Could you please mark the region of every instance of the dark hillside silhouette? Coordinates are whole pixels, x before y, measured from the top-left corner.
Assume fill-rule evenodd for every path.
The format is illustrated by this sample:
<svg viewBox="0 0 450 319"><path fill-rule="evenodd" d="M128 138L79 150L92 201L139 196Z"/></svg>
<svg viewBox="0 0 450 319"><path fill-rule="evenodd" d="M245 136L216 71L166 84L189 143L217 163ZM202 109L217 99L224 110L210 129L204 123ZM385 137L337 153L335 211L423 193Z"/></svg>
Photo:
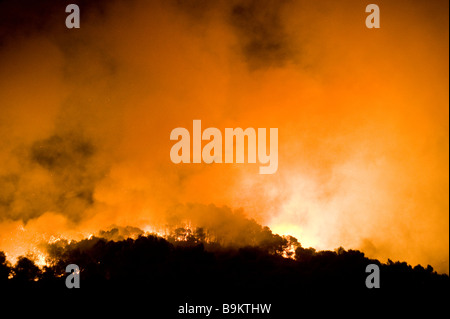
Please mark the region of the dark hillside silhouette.
<svg viewBox="0 0 450 319"><path fill-rule="evenodd" d="M242 302L272 303L280 314L292 311L293 304L300 300L311 302L322 300L337 302L358 298L366 302L389 296L385 301L400 300L398 296L408 296L407 300L414 298L444 297L449 295L449 276L435 273L431 266L411 266L403 262L389 262L385 264L366 257L362 251L340 249L333 251L316 251L312 248L303 248L295 238L284 238L268 232L265 246L226 247L214 242L206 241L200 229L192 233L187 230L179 229L167 239L152 235L116 241L95 237L77 242L61 241L48 245L49 265L42 270L36 267L31 259L22 256L14 267L6 262L4 254L0 252L0 284L4 290L45 292L72 298L81 294L93 294L94 299L88 297L89 302L107 296L133 302L139 299L152 304L160 310L177 308L179 304L195 300L202 302ZM369 290L365 287L366 265L375 263L381 267L381 288ZM65 267L69 264L77 264L81 270L81 288L69 290L65 286ZM282 257L283 249L291 245L296 246L294 258ZM182 241L175 240L188 232Z"/></svg>

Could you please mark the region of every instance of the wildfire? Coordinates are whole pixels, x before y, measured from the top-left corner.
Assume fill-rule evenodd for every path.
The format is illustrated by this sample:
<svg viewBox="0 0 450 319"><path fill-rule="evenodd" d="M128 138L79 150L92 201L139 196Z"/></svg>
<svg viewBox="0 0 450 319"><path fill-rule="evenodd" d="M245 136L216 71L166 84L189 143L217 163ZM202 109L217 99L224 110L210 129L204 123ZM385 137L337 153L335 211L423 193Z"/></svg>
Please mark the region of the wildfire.
<svg viewBox="0 0 450 319"><path fill-rule="evenodd" d="M293 259L295 258L295 251L298 246L293 244L291 244L283 251L282 255L284 258L288 258Z"/></svg>
<svg viewBox="0 0 450 319"><path fill-rule="evenodd" d="M4 251L8 261L12 265L16 264L20 257L25 257L31 260L40 268L50 265L47 250L47 245L56 243L63 240L68 241L76 239L91 238L93 234L85 233L81 233L76 236L72 234L53 233L49 230L44 231L31 225L25 225L20 222L16 222L15 225L10 225L11 227L3 233L8 234L8 236L3 236L0 240L0 251Z"/></svg>
<svg viewBox="0 0 450 319"><path fill-rule="evenodd" d="M169 232L166 230L159 228L154 227L149 225L143 227L144 234L147 235L155 235L159 237L166 238Z"/></svg>
<svg viewBox="0 0 450 319"><path fill-rule="evenodd" d="M116 241L130 238L136 239L140 236L147 236L152 235L160 237L172 242L213 243L220 239L216 238L215 234L201 228L194 227L190 221L185 221L177 225L169 226L167 225L158 227L148 224L141 228L129 227L110 226L107 231L88 232L86 231L75 232L55 233L50 230L34 227L17 222L18 223L9 229L9 237L4 236L0 242L0 250L5 252L7 258L10 264L15 265L20 257L25 257L31 260L41 269L47 266L51 266L51 261L47 251L48 245L56 244L61 241L70 242L74 240L92 239L93 236ZM287 246L281 251L277 252L285 258L295 258L295 250L298 246L298 242L292 241L290 236L281 236L287 240Z"/></svg>

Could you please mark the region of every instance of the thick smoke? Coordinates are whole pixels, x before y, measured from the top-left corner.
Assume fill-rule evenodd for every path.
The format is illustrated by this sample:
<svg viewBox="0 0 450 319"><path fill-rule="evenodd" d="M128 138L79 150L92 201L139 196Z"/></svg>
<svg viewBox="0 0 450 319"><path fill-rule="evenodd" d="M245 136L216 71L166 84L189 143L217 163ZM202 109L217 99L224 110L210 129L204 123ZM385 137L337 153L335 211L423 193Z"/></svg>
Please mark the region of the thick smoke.
<svg viewBox="0 0 450 319"><path fill-rule="evenodd" d="M31 146L29 152L29 158L22 158L21 172L10 175L2 176L0 186L4 198L0 201L2 208L2 218L21 219L26 222L30 219L36 218L49 211L60 212L70 219L79 220L88 207L94 203L93 194L96 182L101 176L102 172L95 168L89 167L95 154L94 146L80 137L69 134L65 136L54 135L44 140L34 142ZM29 175L39 176L40 181L32 185L33 181L26 181Z"/></svg>
<svg viewBox="0 0 450 319"><path fill-rule="evenodd" d="M339 246L368 250L374 258L392 258L433 265L441 271L448 271L448 13L446 0L430 4L414 1L396 2L380 0L384 26L379 30L365 29L365 7L359 0L340 3L333 1L201 1L76 1L81 10L81 29L65 29L65 6L71 1L4 1L0 2L0 227L0 247L11 257L23 256L39 242L54 237L81 239L113 225L119 227L134 226L144 230L190 225L194 231L198 226L229 243L252 242L246 231L267 234L260 225L268 225L276 233L293 235L306 245L328 250ZM256 165L174 165L169 161L170 133L174 127L191 128L193 119L201 119L205 127L279 127L279 172L274 176L258 176Z"/></svg>
<svg viewBox="0 0 450 319"><path fill-rule="evenodd" d="M273 1L275 0L259 1L254 0L236 4L232 8L230 20L238 35L242 51L250 67L255 68L271 66L282 66L287 62L292 61L295 57L295 51L293 45L294 41L291 40L286 28L283 24L283 9L287 9L285 4L292 1Z"/></svg>

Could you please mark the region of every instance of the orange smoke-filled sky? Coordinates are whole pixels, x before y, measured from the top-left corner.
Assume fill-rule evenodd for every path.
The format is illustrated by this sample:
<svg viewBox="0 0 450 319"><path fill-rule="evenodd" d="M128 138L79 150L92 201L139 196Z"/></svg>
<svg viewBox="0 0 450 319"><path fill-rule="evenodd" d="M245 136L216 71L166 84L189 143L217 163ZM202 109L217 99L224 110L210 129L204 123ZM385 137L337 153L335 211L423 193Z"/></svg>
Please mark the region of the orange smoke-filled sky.
<svg viewBox="0 0 450 319"><path fill-rule="evenodd" d="M164 225L176 219L174 205L193 203L242 208L245 215L271 228L275 233L295 235L304 246L330 250L340 246L362 250L370 257L433 265L437 271L449 273L449 130L448 1L377 1L381 11L381 29L367 29L364 1L233 0L229 1L101 1L95 4L80 0L81 29L65 29L65 3L48 0L39 3L5 1L0 4L0 213L0 249L12 255L25 252L42 239L62 235L75 239L114 225L143 227ZM170 131L178 126L192 131L192 120L201 118L203 127L279 128L279 167L274 175L258 175L259 164L173 164L170 160ZM193 213L193 219L201 221L203 212Z"/></svg>

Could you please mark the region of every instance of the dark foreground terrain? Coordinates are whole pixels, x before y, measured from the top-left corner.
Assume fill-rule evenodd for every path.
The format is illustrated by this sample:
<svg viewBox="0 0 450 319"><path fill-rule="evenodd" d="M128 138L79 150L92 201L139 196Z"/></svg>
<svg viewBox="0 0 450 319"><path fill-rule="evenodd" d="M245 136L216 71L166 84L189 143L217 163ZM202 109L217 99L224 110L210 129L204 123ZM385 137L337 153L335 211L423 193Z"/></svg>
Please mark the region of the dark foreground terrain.
<svg viewBox="0 0 450 319"><path fill-rule="evenodd" d="M293 238L284 238L271 234L263 245L236 248L205 241L199 234L184 236L181 241L173 237L141 236L135 239L125 239L116 241L96 237L78 242L58 242L48 246L49 266L40 269L27 257L20 258L16 265L10 265L0 252L0 284L3 306L19 300L23 307L20 312L37 311L27 306L33 304L51 316L66 312L83 314L116 315L120 312L143 315L149 318L204 318L206 314L188 315L177 314L181 305L209 305L221 310L224 303L249 304L271 304L271 314L225 314L221 311L211 314L211 318L240 317L293 318L292 314L315 313L320 317L326 314L347 314L352 317L356 316L415 313L419 308L430 315L447 305L449 294L449 276L435 273L432 267L412 266L405 263L389 261L385 264L367 257L360 251L340 249L333 251L319 251L304 248ZM373 263L380 267L380 289L367 289L366 284L366 266ZM67 289L65 282L68 275L65 271L68 264L77 264L80 269L80 289ZM295 248L295 256L291 250L290 257L286 259L287 247Z"/></svg>

